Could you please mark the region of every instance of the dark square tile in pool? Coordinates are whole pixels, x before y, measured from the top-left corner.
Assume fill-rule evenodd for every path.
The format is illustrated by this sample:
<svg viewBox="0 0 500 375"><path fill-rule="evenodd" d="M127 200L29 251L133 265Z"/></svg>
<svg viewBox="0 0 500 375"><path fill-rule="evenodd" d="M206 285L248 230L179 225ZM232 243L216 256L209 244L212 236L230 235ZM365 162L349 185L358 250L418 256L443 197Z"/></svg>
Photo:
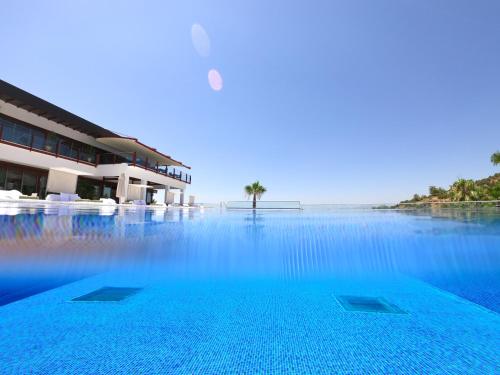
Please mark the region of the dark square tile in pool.
<svg viewBox="0 0 500 375"><path fill-rule="evenodd" d="M369 312L388 313L403 314L407 313L398 307L388 302L383 298L379 297L359 296L336 296L337 299L342 306L346 311Z"/></svg>
<svg viewBox="0 0 500 375"><path fill-rule="evenodd" d="M141 288L121 287L103 287L94 291L79 297L74 298L72 301L95 302L106 302L121 301L136 293L141 290Z"/></svg>

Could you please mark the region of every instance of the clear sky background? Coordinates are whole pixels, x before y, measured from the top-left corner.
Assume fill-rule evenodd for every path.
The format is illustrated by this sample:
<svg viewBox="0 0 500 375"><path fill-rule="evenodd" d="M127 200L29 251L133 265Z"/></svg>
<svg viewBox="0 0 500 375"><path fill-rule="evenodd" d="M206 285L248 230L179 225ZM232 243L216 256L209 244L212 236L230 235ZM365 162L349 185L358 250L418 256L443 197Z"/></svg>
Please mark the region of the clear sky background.
<svg viewBox="0 0 500 375"><path fill-rule="evenodd" d="M206 203L243 198L243 186L257 179L268 188L265 200L299 200L312 203L369 203L394 202L426 191L429 185L449 186L457 177L480 178L500 171L489 163L489 156L500 147L500 1L423 0L285 1L254 0L242 1L0 1L0 78L100 125L123 134L131 135L192 166L193 183L189 190ZM209 56L200 56L192 44L191 28L194 23L202 25L210 40ZM223 79L223 90L215 91L208 85L208 70L217 68Z"/></svg>

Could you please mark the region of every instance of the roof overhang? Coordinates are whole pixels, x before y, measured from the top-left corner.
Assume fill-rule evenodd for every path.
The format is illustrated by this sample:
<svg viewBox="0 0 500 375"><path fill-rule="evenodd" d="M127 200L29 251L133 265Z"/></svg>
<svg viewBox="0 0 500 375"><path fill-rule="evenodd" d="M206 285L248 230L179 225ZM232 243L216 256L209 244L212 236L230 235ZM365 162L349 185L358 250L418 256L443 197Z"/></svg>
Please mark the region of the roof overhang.
<svg viewBox="0 0 500 375"><path fill-rule="evenodd" d="M42 99L0 79L0 100L50 120L75 130L89 135L93 137L98 137L117 136L117 134L111 131L82 118Z"/></svg>
<svg viewBox="0 0 500 375"><path fill-rule="evenodd" d="M97 138L97 141L113 148L121 152L128 152L132 153L134 152L157 162L158 162L158 165L175 166L184 167L190 169L190 167L174 159L168 155L164 154L153 148L142 143L135 138L125 137L104 137L100 138Z"/></svg>

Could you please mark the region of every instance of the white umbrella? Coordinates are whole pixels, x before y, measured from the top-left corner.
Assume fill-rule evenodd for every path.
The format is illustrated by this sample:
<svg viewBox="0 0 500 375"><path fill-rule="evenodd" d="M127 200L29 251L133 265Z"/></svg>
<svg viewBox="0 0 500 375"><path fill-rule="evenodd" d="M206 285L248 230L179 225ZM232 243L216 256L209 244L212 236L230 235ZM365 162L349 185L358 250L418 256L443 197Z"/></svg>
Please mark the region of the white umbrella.
<svg viewBox="0 0 500 375"><path fill-rule="evenodd" d="M118 180L116 192L116 197L125 199L127 195L125 179L125 174L123 173L119 176Z"/></svg>

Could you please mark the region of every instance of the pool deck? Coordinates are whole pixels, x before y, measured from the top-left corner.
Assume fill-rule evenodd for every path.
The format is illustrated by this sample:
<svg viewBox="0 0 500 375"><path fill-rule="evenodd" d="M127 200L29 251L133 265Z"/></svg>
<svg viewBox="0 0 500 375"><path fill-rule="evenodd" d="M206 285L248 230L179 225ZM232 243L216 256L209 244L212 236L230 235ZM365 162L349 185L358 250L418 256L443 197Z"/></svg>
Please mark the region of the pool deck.
<svg viewBox="0 0 500 375"><path fill-rule="evenodd" d="M321 282L221 280L188 280L137 278L132 283L126 275L100 274L0 307L0 373L36 373L132 374L147 373L180 374L345 374L389 373L394 374L491 374L500 372L500 315L494 312L414 279L405 279L404 283L390 281L374 283L365 281L325 280ZM336 295L381 296L404 310L407 314L374 313L346 311L336 299ZM73 298L89 293L104 286L122 286L143 288L138 294L120 302L70 302Z"/></svg>
<svg viewBox="0 0 500 375"><path fill-rule="evenodd" d="M136 209L138 208L143 209L199 209L205 207L202 205L197 205L193 206L185 205L139 205L128 203L118 204L120 203L113 203L89 201L70 201L66 202L41 200L37 199L20 199L16 200L12 199L7 200L5 199L0 199L0 207L15 208L33 208L56 207L65 207L83 209L92 209L120 207Z"/></svg>

